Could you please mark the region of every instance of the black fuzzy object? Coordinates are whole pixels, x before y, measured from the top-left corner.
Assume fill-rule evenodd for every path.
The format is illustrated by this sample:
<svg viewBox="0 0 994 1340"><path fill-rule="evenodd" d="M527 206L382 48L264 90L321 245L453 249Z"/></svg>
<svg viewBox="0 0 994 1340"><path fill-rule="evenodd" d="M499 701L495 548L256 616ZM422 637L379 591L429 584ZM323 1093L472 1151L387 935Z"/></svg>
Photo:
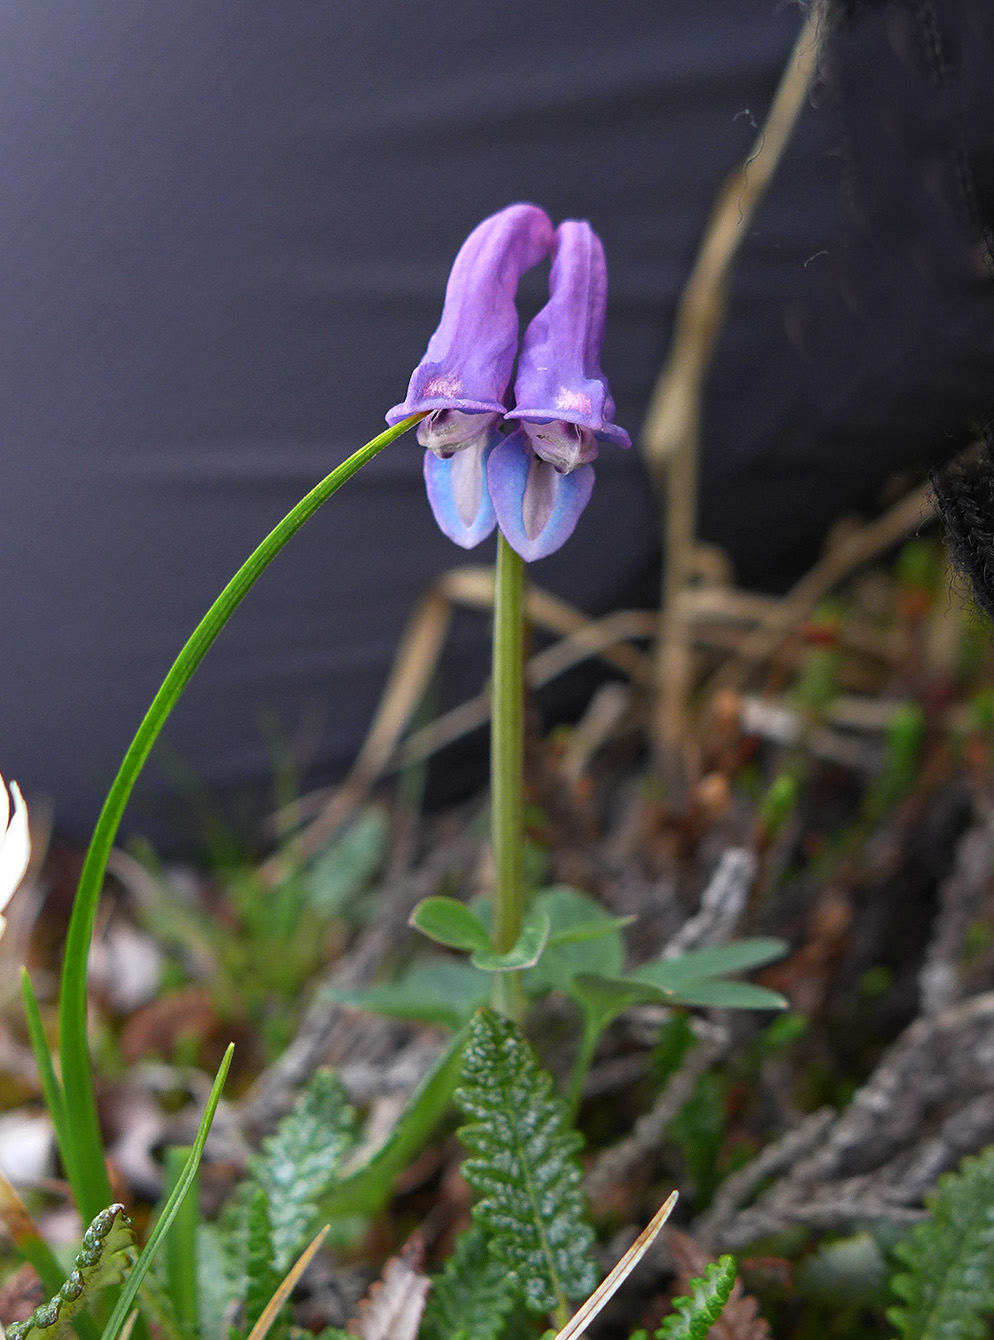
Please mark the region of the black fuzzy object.
<svg viewBox="0 0 994 1340"><path fill-rule="evenodd" d="M930 475L935 501L945 523L950 552L955 564L970 581L976 601L994 620L994 422L985 428L981 447L966 459L960 458L933 470Z"/></svg>

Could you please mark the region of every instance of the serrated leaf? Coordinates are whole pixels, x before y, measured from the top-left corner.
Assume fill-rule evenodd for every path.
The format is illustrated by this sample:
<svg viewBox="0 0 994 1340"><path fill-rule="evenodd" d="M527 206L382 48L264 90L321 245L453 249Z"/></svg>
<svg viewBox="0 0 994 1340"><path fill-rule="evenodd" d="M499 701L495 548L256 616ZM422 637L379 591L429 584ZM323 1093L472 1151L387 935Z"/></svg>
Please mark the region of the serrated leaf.
<svg viewBox="0 0 994 1340"><path fill-rule="evenodd" d="M91 1303L104 1289L121 1283L133 1263L134 1234L131 1223L121 1204L113 1204L96 1216L84 1235L69 1277L55 1296L35 1310L25 1321L12 1323L6 1329L7 1340L60 1340L69 1331L72 1318Z"/></svg>
<svg viewBox="0 0 994 1340"><path fill-rule="evenodd" d="M241 1194L249 1198L260 1188L265 1194L272 1237L272 1268L282 1276L303 1249L313 1234L318 1212L317 1204L335 1182L345 1156L357 1141L356 1120L339 1079L331 1070L318 1070L273 1135L263 1141L261 1153L249 1159L247 1185Z"/></svg>
<svg viewBox="0 0 994 1340"><path fill-rule="evenodd" d="M500 1340L508 1317L514 1306L514 1293L508 1282L506 1267L488 1251L486 1236L478 1224L460 1235L442 1273L434 1277L418 1340L450 1340L461 1335L464 1340Z"/></svg>
<svg viewBox="0 0 994 1340"><path fill-rule="evenodd" d="M255 1325L280 1282L281 1274L274 1264L275 1252L268 1200L265 1190L260 1186L255 1186L249 1202L246 1224L246 1285L244 1298L242 1335L248 1334Z"/></svg>
<svg viewBox="0 0 994 1340"><path fill-rule="evenodd" d="M454 1096L458 1107L473 1121L459 1130L459 1139L474 1156L462 1164L465 1178L482 1197L473 1208L474 1219L488 1233L490 1253L508 1268L515 1286L532 1312L541 1313L565 1306L566 1299L584 1298L594 1284L595 1268L589 1256L594 1234L583 1219L582 1174L576 1154L582 1140L567 1127L564 1103L553 1095L553 1078L540 1069L532 1049L512 1022L484 1008L474 1017L463 1063L462 1084Z"/></svg>
<svg viewBox="0 0 994 1340"><path fill-rule="evenodd" d="M508 952L500 953L490 947L472 953L471 962L477 969L489 972L504 972L529 969L539 962L549 936L550 928L549 916L541 909L533 906L526 912L520 934L516 943Z"/></svg>
<svg viewBox="0 0 994 1340"><path fill-rule="evenodd" d="M464 903L452 898L437 896L423 899L414 908L409 919L409 924L430 939L440 944L467 952L478 951L493 951L491 937L486 927L473 910Z"/></svg>
<svg viewBox="0 0 994 1340"><path fill-rule="evenodd" d="M693 1278L689 1283L690 1295L673 1299L674 1312L665 1319L656 1333L656 1340L706 1340L709 1331L719 1317L735 1284L737 1268L735 1259L728 1254L706 1267L703 1277Z"/></svg>
<svg viewBox="0 0 994 1340"><path fill-rule="evenodd" d="M362 988L329 990L327 998L388 1018L418 1021L455 1029L463 1025L478 1007L486 1003L492 993L490 979L466 960L438 957L415 963L399 981Z"/></svg>
<svg viewBox="0 0 994 1340"><path fill-rule="evenodd" d="M688 981L724 976L764 965L784 957L789 951L789 945L783 940L771 937L758 937L721 945L716 945L684 953L674 957L654 960L635 969L631 975L665 988L676 987Z"/></svg>
<svg viewBox="0 0 994 1340"><path fill-rule="evenodd" d="M994 1146L977 1157L965 1159L957 1173L942 1176L926 1202L930 1212L927 1220L916 1226L894 1251L903 1269L891 1278L891 1288L903 1304L888 1309L887 1318L906 1340L982 1340L990 1334L989 1323L994 1311Z"/></svg>

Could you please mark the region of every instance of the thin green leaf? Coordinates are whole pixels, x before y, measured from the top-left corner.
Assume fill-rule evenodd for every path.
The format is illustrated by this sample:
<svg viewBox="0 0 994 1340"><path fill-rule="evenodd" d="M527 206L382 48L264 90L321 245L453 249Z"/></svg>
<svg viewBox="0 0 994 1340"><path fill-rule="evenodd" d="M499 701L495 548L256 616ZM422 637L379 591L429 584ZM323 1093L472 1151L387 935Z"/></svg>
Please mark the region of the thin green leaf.
<svg viewBox="0 0 994 1340"><path fill-rule="evenodd" d="M677 1003L689 1006L761 1010L782 1010L788 1007L789 1002L777 993L749 982L719 979L689 981L675 987L673 995L663 997L671 1003Z"/></svg>
<svg viewBox="0 0 994 1340"><path fill-rule="evenodd" d="M487 929L474 912L464 903L452 898L439 896L423 899L416 905L409 919L409 924L433 941L449 947L465 951L492 951L493 946Z"/></svg>
<svg viewBox="0 0 994 1340"><path fill-rule="evenodd" d="M758 967L782 958L789 952L789 945L781 939L767 937L749 939L687 952L672 958L657 959L634 970L631 975L664 988L673 988L687 981L724 976Z"/></svg>
<svg viewBox="0 0 994 1340"><path fill-rule="evenodd" d="M197 1294L196 1238L199 1221L198 1188L195 1177L189 1193L182 1203L165 1240L164 1256L168 1295L179 1324L191 1333L196 1331L199 1314ZM167 1200L179 1181L190 1152L187 1147L171 1146L165 1152L165 1191Z"/></svg>
<svg viewBox="0 0 994 1340"><path fill-rule="evenodd" d="M469 1035L469 1025L465 1025L450 1041L447 1047L415 1090L388 1138L375 1151L345 1173L331 1192L322 1199L321 1211L328 1218L350 1215L376 1215L389 1200L395 1180L417 1154L448 1108L459 1077L463 1051Z"/></svg>
<svg viewBox="0 0 994 1340"><path fill-rule="evenodd" d="M463 1081L454 1098L471 1123L459 1130L459 1139L474 1156L462 1165L465 1178L482 1197L473 1208L474 1218L489 1235L489 1252L507 1267L528 1308L534 1312L565 1311L567 1299L586 1297L593 1285L596 1270L589 1256L594 1234L584 1220L580 1167L576 1155L582 1139L567 1128L564 1103L553 1095L553 1078L539 1068L534 1053L512 1021L484 1008L473 1019L463 1067Z"/></svg>
<svg viewBox="0 0 994 1340"><path fill-rule="evenodd" d="M72 1170L75 1164L75 1149L72 1138L73 1132L67 1117L64 1094L54 1068L54 1064L37 1001L27 968L21 967L22 996L29 1035L41 1083L46 1106L52 1121L59 1152L66 1171L72 1181Z"/></svg>
<svg viewBox="0 0 994 1340"><path fill-rule="evenodd" d="M594 920L577 923L571 927L550 933L548 943L550 947L583 943L601 938L621 930L634 923L637 919L634 915L629 916L607 917L603 920Z"/></svg>
<svg viewBox="0 0 994 1340"><path fill-rule="evenodd" d="M66 943L60 993L60 1029L61 1061L67 1118L80 1156L69 1170L78 1208L89 1219L112 1200L104 1159L103 1145L95 1098L87 1034L87 971L89 950L108 858L133 787L164 724L211 645L252 586L295 533L353 474L416 423L421 416L410 416L363 446L310 491L258 546L223 589L180 652L151 703L127 751L102 808L86 856L75 898Z"/></svg>
<svg viewBox="0 0 994 1340"><path fill-rule="evenodd" d="M212 1088L186 1164L173 1192L169 1198L157 1223L122 1291L112 1314L103 1332L101 1340L116 1340L129 1314L142 1281L150 1266L195 1178L232 1058L233 1045L228 1046Z"/></svg>
<svg viewBox="0 0 994 1340"><path fill-rule="evenodd" d="M426 1022L455 1030L465 1024L477 1008L489 1000L491 990L490 979L466 960L440 957L416 962L398 982L351 989L331 989L327 998L385 1017Z"/></svg>
<svg viewBox="0 0 994 1340"><path fill-rule="evenodd" d="M471 963L478 969L489 972L503 972L518 971L533 967L540 959L549 936L550 924L548 915L539 908L532 907L526 912L520 935L514 946L507 953L500 954L492 949L478 950L471 956Z"/></svg>

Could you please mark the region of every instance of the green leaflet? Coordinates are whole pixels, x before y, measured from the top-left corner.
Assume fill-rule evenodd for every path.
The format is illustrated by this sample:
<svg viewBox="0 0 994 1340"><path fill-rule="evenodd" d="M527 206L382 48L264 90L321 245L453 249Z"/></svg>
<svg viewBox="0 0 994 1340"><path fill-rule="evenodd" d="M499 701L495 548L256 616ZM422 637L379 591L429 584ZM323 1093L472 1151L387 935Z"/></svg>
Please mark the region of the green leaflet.
<svg viewBox="0 0 994 1340"><path fill-rule="evenodd" d="M717 1320L728 1299L736 1280L737 1266L734 1256L724 1255L715 1263L708 1265L703 1276L692 1279L689 1284L691 1295L673 1299L674 1311L664 1321L655 1334L657 1340L705 1340L711 1327Z"/></svg>
<svg viewBox="0 0 994 1340"><path fill-rule="evenodd" d="M71 1319L82 1309L89 1306L97 1294L108 1287L122 1283L132 1264L135 1239L130 1220L121 1204L113 1204L96 1216L84 1235L80 1251L75 1257L73 1269L64 1285L50 1301L38 1307L27 1320L9 1325L6 1329L7 1340L58 1340L69 1331Z"/></svg>
<svg viewBox="0 0 994 1340"><path fill-rule="evenodd" d="M507 1319L514 1306L514 1294L508 1280L506 1267L488 1251L486 1234L477 1225L460 1235L442 1273L432 1278L432 1287L419 1333L419 1340L454 1340L457 1336L465 1340L500 1340L504 1333Z"/></svg>
<svg viewBox="0 0 994 1340"><path fill-rule="evenodd" d="M356 1141L356 1120L340 1081L331 1070L318 1070L273 1135L263 1141L262 1152L248 1160L247 1183L239 1194L247 1200L258 1190L264 1191L272 1244L272 1267L280 1279L310 1240L319 1214L316 1203L334 1185L343 1160Z"/></svg>
<svg viewBox="0 0 994 1340"><path fill-rule="evenodd" d="M248 1209L246 1228L246 1279L243 1322L241 1330L231 1329L231 1340L236 1336L247 1336L259 1319L280 1283L283 1274L274 1265L275 1250L267 1195L263 1188L256 1186L252 1193ZM281 1327L279 1317L269 1334L285 1335L285 1324Z"/></svg>
<svg viewBox="0 0 994 1340"><path fill-rule="evenodd" d="M487 1232L489 1252L511 1272L514 1283L532 1312L566 1311L566 1300L585 1297L593 1286L596 1271L589 1256L594 1234L583 1218L580 1166L576 1154L582 1139L567 1127L564 1104L553 1095L553 1079L539 1068L534 1052L513 1023L485 1008L475 1015L463 1061L462 1082L454 1101L472 1122L458 1131L462 1143L474 1156L463 1163L464 1178L481 1196L473 1211L475 1220Z"/></svg>
<svg viewBox="0 0 994 1340"><path fill-rule="evenodd" d="M982 1340L989 1335L989 1321L994 1312L994 1146L976 1157L964 1159L957 1173L943 1176L926 1200L930 1213L928 1219L915 1227L894 1249L899 1263L907 1269L893 1275L890 1287L903 1304L889 1309L887 1318L906 1340Z"/></svg>

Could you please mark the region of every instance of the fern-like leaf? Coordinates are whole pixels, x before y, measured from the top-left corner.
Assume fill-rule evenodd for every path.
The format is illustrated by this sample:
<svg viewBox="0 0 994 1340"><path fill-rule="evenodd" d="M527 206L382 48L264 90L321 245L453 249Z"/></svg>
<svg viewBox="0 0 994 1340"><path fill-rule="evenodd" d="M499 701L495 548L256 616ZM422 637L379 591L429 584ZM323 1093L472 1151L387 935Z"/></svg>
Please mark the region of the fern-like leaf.
<svg viewBox="0 0 994 1340"><path fill-rule="evenodd" d="M312 1238L318 1216L317 1201L333 1184L344 1157L356 1141L356 1120L339 1079L331 1070L318 1070L273 1135L263 1141L262 1152L248 1161L248 1179L251 1189L261 1188L266 1194L273 1249L272 1267L281 1277Z"/></svg>
<svg viewBox="0 0 994 1340"><path fill-rule="evenodd" d="M442 1273L434 1278L418 1340L498 1340L503 1335L507 1318L514 1306L514 1294L508 1282L506 1267L488 1251L486 1235L478 1225L460 1235Z"/></svg>
<svg viewBox="0 0 994 1340"><path fill-rule="evenodd" d="M68 1332L71 1320L104 1289L122 1282L133 1262L134 1232L122 1204L114 1204L98 1214L84 1234L80 1251L76 1255L71 1273L59 1292L48 1302L40 1306L24 1321L11 1324L6 1329L7 1340L58 1340Z"/></svg>
<svg viewBox="0 0 994 1340"><path fill-rule="evenodd" d="M891 1278L891 1288L904 1305L890 1308L887 1318L906 1340L982 1340L990 1334L989 1319L994 1313L994 1146L975 1157L965 1159L958 1172L941 1177L934 1191L925 1199L930 1212L928 1219L917 1225L895 1248L895 1256L904 1268Z"/></svg>
<svg viewBox="0 0 994 1340"><path fill-rule="evenodd" d="M244 1334L248 1335L259 1319L280 1283L281 1273L274 1264L275 1251L268 1199L264 1190L258 1186L253 1193L248 1212L246 1242L246 1283L244 1301Z"/></svg>
<svg viewBox="0 0 994 1340"><path fill-rule="evenodd" d="M459 1130L460 1140L474 1156L463 1163L465 1180L483 1197L473 1209L474 1219L487 1232L489 1252L511 1272L512 1281L531 1311L539 1313L565 1307L565 1300L585 1297L594 1284L595 1269L589 1255L594 1233L584 1221L580 1166L576 1154L582 1139L568 1128L564 1103L553 1095L553 1078L540 1069L533 1051L513 1023L485 1008L474 1017L463 1063L463 1084L455 1093L455 1102L472 1123Z"/></svg>
<svg viewBox="0 0 994 1340"><path fill-rule="evenodd" d="M656 1340L706 1340L709 1331L719 1317L735 1284L737 1269L736 1261L731 1255L724 1255L716 1262L708 1265L703 1276L691 1279L689 1283L690 1295L673 1299L674 1312L665 1319L656 1333Z"/></svg>

